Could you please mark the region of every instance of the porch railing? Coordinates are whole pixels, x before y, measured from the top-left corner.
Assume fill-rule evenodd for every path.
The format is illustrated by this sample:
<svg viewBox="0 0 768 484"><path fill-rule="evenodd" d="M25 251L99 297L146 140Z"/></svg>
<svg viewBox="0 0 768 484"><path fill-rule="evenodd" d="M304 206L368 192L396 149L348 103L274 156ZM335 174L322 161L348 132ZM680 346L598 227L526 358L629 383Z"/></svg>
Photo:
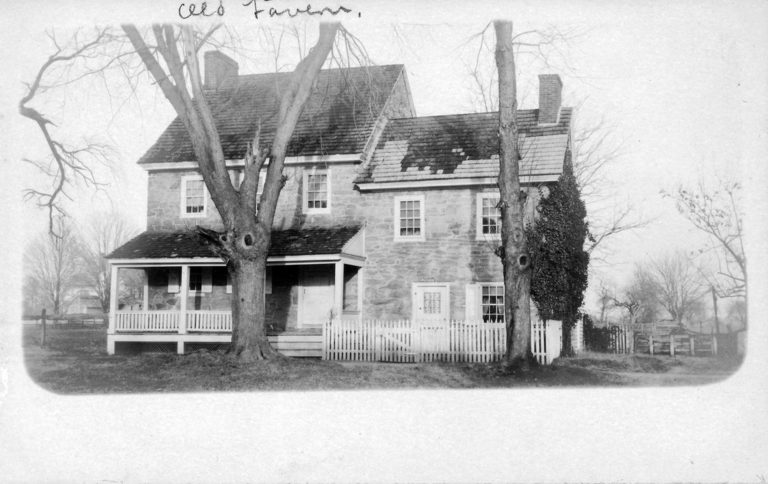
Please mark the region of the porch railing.
<svg viewBox="0 0 768 484"><path fill-rule="evenodd" d="M175 332L179 330L180 311L120 311L116 313L115 330L119 332Z"/></svg>
<svg viewBox="0 0 768 484"><path fill-rule="evenodd" d="M193 310L187 312L187 331L192 332L232 332L232 316L230 311Z"/></svg>

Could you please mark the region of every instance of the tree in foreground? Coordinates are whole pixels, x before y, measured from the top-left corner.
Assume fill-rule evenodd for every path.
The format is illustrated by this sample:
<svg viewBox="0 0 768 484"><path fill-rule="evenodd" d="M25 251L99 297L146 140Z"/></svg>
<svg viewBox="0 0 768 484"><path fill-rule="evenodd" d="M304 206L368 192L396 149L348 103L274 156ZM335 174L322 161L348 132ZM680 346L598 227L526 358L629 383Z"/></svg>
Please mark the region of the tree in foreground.
<svg viewBox="0 0 768 484"><path fill-rule="evenodd" d="M526 230L526 236L531 256L532 275L531 279L531 296L537 307L540 319L545 320L561 320L563 325L563 354L567 356L574 352L570 344L571 330L577 320L587 286L588 280L589 253L584 249L588 231L586 219L586 211L571 164L567 162L557 184L553 186L548 195L542 197L537 209L539 216Z"/></svg>
<svg viewBox="0 0 768 484"><path fill-rule="evenodd" d="M518 142L517 103L517 90L513 40L512 35L512 22L497 20L494 24L496 39L495 59L498 71L499 99L499 170L498 182L500 193L499 206L502 220L501 245L498 251L503 267L505 315L507 348L505 356L506 365L527 367L530 357L530 258L526 242L524 222L524 192L520 190L519 175L519 162L521 158Z"/></svg>
<svg viewBox="0 0 768 484"><path fill-rule="evenodd" d="M332 49L340 25L336 23L320 23L318 41L299 62L282 91L274 136L269 146L261 146L260 129L256 128L246 156L242 180L238 188L234 187L226 168L223 149L211 111L204 95L197 52L213 32L201 33L188 26L154 25L146 39L134 25L122 25L124 31L144 65L178 115L190 137L201 175L224 224L224 232L201 229L201 233L224 260L233 283L232 311L233 325L230 352L242 360L263 359L278 355L266 339L264 278L274 216L279 195L284 183L283 168L289 142L318 74ZM257 195L259 174L268 158L269 160L263 192L260 199Z"/></svg>

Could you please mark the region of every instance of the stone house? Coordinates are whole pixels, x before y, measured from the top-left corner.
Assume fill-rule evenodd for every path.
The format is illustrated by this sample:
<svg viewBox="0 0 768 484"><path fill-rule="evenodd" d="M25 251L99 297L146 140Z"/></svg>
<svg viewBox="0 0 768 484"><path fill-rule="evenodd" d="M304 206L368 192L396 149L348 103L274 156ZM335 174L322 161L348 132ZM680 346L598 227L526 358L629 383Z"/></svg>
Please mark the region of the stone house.
<svg viewBox="0 0 768 484"><path fill-rule="evenodd" d="M457 319L499 321L503 319L502 265L493 250L499 244L500 220L498 210L498 114L494 113L416 116L405 67L400 64L360 68L322 70L294 134L284 168L287 180L279 199L267 268L267 310L270 339L287 355L315 355L298 341L319 341L319 326L328 319ZM138 163L148 172L147 230L110 254L115 286L123 272L138 272L144 281L144 302L140 310L122 311L120 301L112 300L108 347L113 353L116 343L132 341L174 342L182 352L185 344L229 341L231 288L224 265L193 232L196 225L219 229L222 223L196 168L191 144L180 120L176 118ZM239 75L237 63L219 52L205 53L205 90L218 128L234 185L240 180L246 146L261 121L264 144L270 141L279 101L278 90L288 74ZM541 193L561 175L564 163L569 163L571 108L561 107L561 81L558 75L541 75L539 109L518 111L521 137L521 183L528 194L526 216L530 221Z"/></svg>

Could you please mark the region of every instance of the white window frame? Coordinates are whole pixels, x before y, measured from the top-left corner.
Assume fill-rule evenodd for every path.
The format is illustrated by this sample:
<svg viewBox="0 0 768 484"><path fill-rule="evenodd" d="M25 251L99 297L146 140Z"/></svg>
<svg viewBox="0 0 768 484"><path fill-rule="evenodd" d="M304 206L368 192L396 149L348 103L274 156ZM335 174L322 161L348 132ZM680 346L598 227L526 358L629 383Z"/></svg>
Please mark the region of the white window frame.
<svg viewBox="0 0 768 484"><path fill-rule="evenodd" d="M418 195L398 196L394 197L393 213L394 239L397 242L418 242L425 241L426 237L426 219L425 215L426 209L425 196L422 194ZM417 236L404 236L399 233L401 228L400 223L400 202L417 201L420 203L420 234Z"/></svg>
<svg viewBox="0 0 768 484"><path fill-rule="evenodd" d="M506 297L504 290L504 282L484 282L476 284L479 286L478 293L478 310L479 320L483 321L483 289L486 288L493 287L500 288L501 292L502 298ZM502 300L502 314L501 312L502 321L495 321L499 323L504 323L505 317L503 299Z"/></svg>
<svg viewBox="0 0 768 484"><path fill-rule="evenodd" d="M332 197L331 168L321 168L313 167L310 169L304 169L302 175L302 212L305 214L327 214L331 213ZM326 208L308 208L308 188L309 187L308 178L313 175L326 175L326 182L327 204Z"/></svg>
<svg viewBox="0 0 768 484"><path fill-rule="evenodd" d="M483 205L483 201L487 199L493 199L500 200L500 194L492 192L482 192L477 194L476 223L476 236L477 240L501 240L501 216L499 213L499 231L495 234L484 234L482 221L483 215L482 211Z"/></svg>
<svg viewBox="0 0 768 484"><path fill-rule="evenodd" d="M213 285L212 282L212 268L208 266L201 266L199 267L195 266L190 268L190 275L188 283L188 294L193 295L205 293L211 293ZM192 270L199 270L201 275L201 282L199 290L191 288L192 280Z"/></svg>
<svg viewBox="0 0 768 484"><path fill-rule="evenodd" d="M203 179L201 175L186 175L181 177L180 190L180 210L181 218L202 218L206 217L209 196L207 188L203 182L203 211L196 213L187 213L186 209L187 195L187 185L188 181L202 181Z"/></svg>

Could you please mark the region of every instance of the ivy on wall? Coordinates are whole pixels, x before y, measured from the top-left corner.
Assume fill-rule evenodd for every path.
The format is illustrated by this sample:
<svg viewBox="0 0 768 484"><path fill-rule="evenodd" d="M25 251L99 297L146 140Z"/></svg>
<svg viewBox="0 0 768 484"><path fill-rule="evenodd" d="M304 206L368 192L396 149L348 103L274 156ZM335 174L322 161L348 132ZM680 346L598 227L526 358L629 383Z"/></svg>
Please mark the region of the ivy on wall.
<svg viewBox="0 0 768 484"><path fill-rule="evenodd" d="M566 161L563 173L556 184L550 188L548 195L543 193L537 209L538 216L534 223L526 228L527 241L532 259L531 296L542 320L561 320L566 331L563 341L569 341L570 329L577 319L587 286L589 255L584 249L585 240L588 235L588 225L586 219L586 209L570 163Z"/></svg>

